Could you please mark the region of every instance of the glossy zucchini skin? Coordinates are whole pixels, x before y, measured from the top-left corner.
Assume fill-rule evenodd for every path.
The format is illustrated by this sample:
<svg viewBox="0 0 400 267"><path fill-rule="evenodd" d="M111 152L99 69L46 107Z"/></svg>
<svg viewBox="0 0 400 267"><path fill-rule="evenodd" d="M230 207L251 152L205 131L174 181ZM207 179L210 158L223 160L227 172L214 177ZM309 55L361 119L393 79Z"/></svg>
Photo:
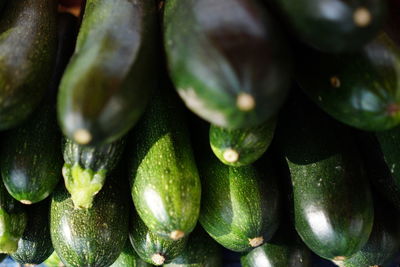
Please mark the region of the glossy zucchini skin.
<svg viewBox="0 0 400 267"><path fill-rule="evenodd" d="M129 232L129 237L130 241L136 252L140 257L140 258L146 262L157 266L162 264L171 262L175 258L181 254L184 250L188 239L188 237L184 237L180 239L175 241L167 238L164 238L152 232L145 224L137 214L133 214L131 218L131 224Z"/></svg>
<svg viewBox="0 0 400 267"><path fill-rule="evenodd" d="M209 133L210 145L214 153L222 163L237 167L251 164L261 157L265 152L271 143L274 134L276 123L276 119L274 118L267 121L258 126L247 128L236 129L234 130L216 126L211 124Z"/></svg>
<svg viewBox="0 0 400 267"><path fill-rule="evenodd" d="M75 207L78 208L86 209L91 207L94 199L105 183L106 177L117 165L125 148L125 137L114 142L93 147L83 146L75 143L66 137L63 147L64 164L62 171L66 187L71 196Z"/></svg>
<svg viewBox="0 0 400 267"><path fill-rule="evenodd" d="M202 181L202 203L199 221L202 226L210 236L220 244L228 249L238 252L249 251L251 248L259 246L270 239L277 229L280 221L280 193L276 181L276 175L270 161L259 163L267 165L267 168L256 167L252 165L241 167L233 167L222 164L209 150L198 162Z"/></svg>
<svg viewBox="0 0 400 267"><path fill-rule="evenodd" d="M165 3L163 24L164 34L164 43L170 75L178 92L188 108L201 117L211 123L223 127L233 129L256 126L273 116L281 106L287 94L291 70L291 57L286 41L271 15L256 1L250 0L216 1L208 0L190 0L184 1L170 0Z"/></svg>
<svg viewBox="0 0 400 267"><path fill-rule="evenodd" d="M162 88L154 94L153 99L140 122L135 128L133 133L128 151L132 151L131 160L131 173L130 178L132 199L139 215L147 226L156 234L176 240L189 234L195 227L198 219L200 208L201 184L190 141L182 108L174 91L170 91L166 88Z"/></svg>
<svg viewBox="0 0 400 267"><path fill-rule="evenodd" d="M293 194L293 200L295 228L306 245L315 253L321 257L337 261L342 261L350 257L364 246L367 241L372 229L374 215L372 198L368 181L363 172L360 155L350 134L349 129L335 121L325 114L299 93L294 94L286 109L282 114L278 123L279 149L286 160L290 171ZM353 193L356 187L357 193Z"/></svg>
<svg viewBox="0 0 400 267"><path fill-rule="evenodd" d="M335 0L300 0L295 2L288 0L268 0L278 7L283 17L287 22L292 30L300 39L313 47L323 51L336 53L350 51L354 51L360 48L374 37L384 24L387 11L387 5L386 1L374 0L351 0L347 1Z"/></svg>
<svg viewBox="0 0 400 267"><path fill-rule="evenodd" d="M50 214L50 221L51 237L54 248L56 252L64 263L68 266L92 266L101 267L109 266L116 260L123 249L128 235L128 223L129 215L127 199L120 188L112 182L107 183L96 197L92 207L88 209L75 209L71 198L68 192L61 183L54 192L52 198Z"/></svg>
<svg viewBox="0 0 400 267"><path fill-rule="evenodd" d="M59 122L64 134L75 142L84 145L92 146L115 141L123 136L137 121L144 110L151 92L156 83L154 67L154 61L157 57L157 30L155 1L142 0L138 1L122 0L111 1L105 0L87 0L75 51L61 82L58 98L58 114Z"/></svg>
<svg viewBox="0 0 400 267"><path fill-rule="evenodd" d="M140 259L140 258L135 251L132 246L129 240L127 240L123 250L117 259L110 267L151 267L152 265L147 263Z"/></svg>
<svg viewBox="0 0 400 267"><path fill-rule="evenodd" d="M38 105L45 93L47 87L48 81L51 77L57 45L57 7L56 1L50 0L41 1L33 0L25 0L23 1L8 1L1 18L0 25L0 129L3 130L9 129L19 124L29 116Z"/></svg>
<svg viewBox="0 0 400 267"><path fill-rule="evenodd" d="M14 260L21 264L39 264L43 262L52 254L54 250L51 242L49 218L50 204L50 198L26 208L27 212L28 220L24 233L18 243L18 248L16 252L10 255Z"/></svg>
<svg viewBox="0 0 400 267"><path fill-rule="evenodd" d="M340 55L319 54L314 51L299 50L299 58L296 79L304 91L318 106L330 115L341 122L362 130L371 131L383 131L394 127L400 123L400 48L387 33L381 32L374 40L365 46L361 51L351 55L344 54Z"/></svg>

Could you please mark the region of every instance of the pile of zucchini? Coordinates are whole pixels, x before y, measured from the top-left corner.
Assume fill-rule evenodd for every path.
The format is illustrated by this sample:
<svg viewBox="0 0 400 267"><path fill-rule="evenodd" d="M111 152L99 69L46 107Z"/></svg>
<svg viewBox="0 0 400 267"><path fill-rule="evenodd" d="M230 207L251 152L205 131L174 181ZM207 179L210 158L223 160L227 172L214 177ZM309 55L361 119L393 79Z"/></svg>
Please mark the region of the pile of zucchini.
<svg viewBox="0 0 400 267"><path fill-rule="evenodd" d="M313 261L322 258L342 267L387 266L400 252L400 29L400 3L395 0L91 0L82 1L29 0L0 0L0 165L0 258L10 256L20 264L39 264L43 262L48 266L98 267L147 266L216 267L224 265L223 250L237 253L243 267L288 267L313 266Z"/></svg>

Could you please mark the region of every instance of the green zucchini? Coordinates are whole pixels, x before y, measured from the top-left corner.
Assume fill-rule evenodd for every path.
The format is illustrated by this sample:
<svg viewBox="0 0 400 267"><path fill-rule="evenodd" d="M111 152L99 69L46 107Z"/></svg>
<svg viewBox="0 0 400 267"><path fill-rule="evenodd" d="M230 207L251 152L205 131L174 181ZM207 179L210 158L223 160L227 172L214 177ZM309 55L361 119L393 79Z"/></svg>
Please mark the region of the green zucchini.
<svg viewBox="0 0 400 267"><path fill-rule="evenodd" d="M48 82L51 76L56 50L57 42L56 20L57 16L57 2L53 0L45 0L41 1L33 0L25 0L23 1L8 1L0 20L0 130L9 129L19 124L29 116L38 105L42 98L46 90Z"/></svg>
<svg viewBox="0 0 400 267"><path fill-rule="evenodd" d="M127 240L123 250L117 259L110 267L149 267L153 265L151 265L143 261L142 261L133 248L129 240Z"/></svg>
<svg viewBox="0 0 400 267"><path fill-rule="evenodd" d="M268 0L276 5L282 16L292 30L300 39L313 47L323 51L339 53L338 52L354 51L360 48L374 37L381 28L385 21L387 9L387 5L386 1L374 0L350 0L346 1L336 0L299 0L295 2L288 0Z"/></svg>
<svg viewBox="0 0 400 267"><path fill-rule="evenodd" d="M269 158L260 160L260 165L266 165L266 167L256 166L250 165L242 167L233 167L222 164L209 150L209 153L204 153L202 158L198 161L202 182L203 191L201 209L199 221L208 234L224 247L237 252L247 251L254 247L259 246L270 239L278 227L280 219L280 196L276 180L276 175L272 166Z"/></svg>
<svg viewBox="0 0 400 267"><path fill-rule="evenodd" d="M189 237L188 242L184 251L169 264L165 264L162 266L169 267L218 267L222 266L221 247L199 226L197 226L193 233Z"/></svg>
<svg viewBox="0 0 400 267"><path fill-rule="evenodd" d="M274 118L258 126L233 130L211 125L209 134L210 144L213 151L220 161L228 165L237 167L251 164L262 156L269 146L272 140L276 124L276 119Z"/></svg>
<svg viewBox="0 0 400 267"><path fill-rule="evenodd" d="M64 263L61 260L55 251L42 263L46 266L49 267L65 267Z"/></svg>
<svg viewBox="0 0 400 267"><path fill-rule="evenodd" d="M58 97L58 116L61 127L65 135L76 143L93 146L103 143L110 143L122 137L137 121L144 110L151 91L157 81L154 61L157 55L157 38L156 7L154 1L141 0L137 1L125 0L87 0L84 15L77 42L75 52L63 76Z"/></svg>
<svg viewBox="0 0 400 267"><path fill-rule="evenodd" d="M125 147L125 139L123 138L112 143L91 147L83 146L75 143L71 140L66 138L63 146L64 158L65 163L62 169L65 185L70 194L75 207L76 208L91 208L94 198L103 187L107 174L114 169L120 159Z"/></svg>
<svg viewBox="0 0 400 267"><path fill-rule="evenodd" d="M300 56L297 76L297 80L304 91L322 109L337 120L354 127L369 131L380 131L392 128L400 123L400 49L385 32L381 32L378 36L358 53L351 55L332 55L303 50L298 51Z"/></svg>
<svg viewBox="0 0 400 267"><path fill-rule="evenodd" d="M364 246L367 241L372 229L373 219L373 206L369 184L364 174L359 154L348 129L333 120L308 101L300 94L294 94L286 109L279 120L277 131L279 149L286 160L290 171L293 193L294 218L296 229L303 241L310 249L321 257L338 261L342 261L350 257Z"/></svg>
<svg viewBox="0 0 400 267"><path fill-rule="evenodd" d="M227 128L235 128L254 127L273 117L284 101L290 84L291 68L291 59L287 44L278 25L269 13L255 0L212 1L208 0L168 0L165 4L163 21L164 29L164 43L169 71L172 79L178 92L189 109L204 119L216 125Z"/></svg>
<svg viewBox="0 0 400 267"><path fill-rule="evenodd" d="M130 241L136 252L140 257L143 260L148 263L155 265L160 265L170 262L184 251L188 238L184 237L178 240L173 240L164 238L154 233L149 229L138 215L133 215L131 220L131 224L129 234Z"/></svg>
<svg viewBox="0 0 400 267"><path fill-rule="evenodd" d="M190 142L181 107L174 92L161 88L154 96L140 123L136 126L129 149L132 153L131 193L134 204L139 215L145 223L153 232L166 238L177 240L189 234L194 228L198 219L200 208L201 185Z"/></svg>
<svg viewBox="0 0 400 267"><path fill-rule="evenodd" d="M75 209L71 198L63 184L59 185L53 194L50 212L50 227L52 243L56 252L64 263L69 266L97 266L95 267L109 266L117 259L123 248L128 236L128 221L129 217L127 200L121 189L110 182L107 183L96 197L92 207L88 209Z"/></svg>
<svg viewBox="0 0 400 267"><path fill-rule="evenodd" d="M18 243L24 232L27 224L27 215L25 209L22 205L9 195L3 183L0 180L0 229L3 229L0 233L0 253L10 254L16 252L18 247Z"/></svg>
<svg viewBox="0 0 400 267"><path fill-rule="evenodd" d="M312 255L310 251L301 240L292 226L285 225L278 230L278 232L274 235L273 239L259 247L256 248L241 257L241 263L243 267L312 267Z"/></svg>
<svg viewBox="0 0 400 267"><path fill-rule="evenodd" d="M39 264L45 261L54 251L51 241L49 220L50 200L47 199L26 208L27 212L28 220L24 233L18 243L18 248L16 252L10 255L14 260L21 264Z"/></svg>

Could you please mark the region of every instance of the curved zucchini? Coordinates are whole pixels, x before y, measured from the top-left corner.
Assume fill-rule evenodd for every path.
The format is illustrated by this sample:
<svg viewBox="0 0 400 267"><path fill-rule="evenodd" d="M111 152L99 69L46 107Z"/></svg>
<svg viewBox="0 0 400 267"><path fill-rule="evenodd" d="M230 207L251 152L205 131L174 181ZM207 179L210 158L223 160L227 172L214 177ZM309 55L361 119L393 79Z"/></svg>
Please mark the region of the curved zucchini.
<svg viewBox="0 0 400 267"><path fill-rule="evenodd" d="M233 130L211 125L209 133L210 144L213 151L220 161L228 165L237 167L251 164L262 156L270 145L274 134L276 123L276 119L274 118L258 126Z"/></svg>
<svg viewBox="0 0 400 267"><path fill-rule="evenodd" d="M240 167L233 167L222 164L217 158L212 155L210 151L208 156L204 156L199 162L203 188L201 209L199 221L208 234L224 247L237 252L247 251L254 247L259 246L270 239L278 227L280 219L279 206L280 208L280 196L274 171L269 161L263 162L268 164L265 169L251 165Z"/></svg>
<svg viewBox="0 0 400 267"><path fill-rule="evenodd" d="M121 190L115 184L107 183L96 197L91 208L82 210L74 208L73 202L63 184L59 185L53 194L50 213L50 226L52 243L57 254L66 265L79 267L82 266L89 266L104 267L109 266L117 259L123 248L128 236L128 218L129 220L127 200Z"/></svg>
<svg viewBox="0 0 400 267"><path fill-rule="evenodd" d="M47 199L43 201L26 208L27 212L28 220L24 233L18 243L18 249L15 253L11 254L11 257L20 264L39 264L43 262L52 254L54 250L51 241L49 219L50 200Z"/></svg>
<svg viewBox="0 0 400 267"><path fill-rule="evenodd" d="M294 215L296 229L305 244L314 252L324 258L337 261L342 261L350 257L364 246L367 241L372 229L373 219L373 204L369 184L363 172L360 156L350 135L349 129L333 120L308 101L301 94L295 95L280 118L277 133L280 149L289 166L293 191Z"/></svg>
<svg viewBox="0 0 400 267"><path fill-rule="evenodd" d="M127 240L125 246L123 250L117 259L110 267L151 267L152 265L142 261L133 248L129 240Z"/></svg>
<svg viewBox="0 0 400 267"><path fill-rule="evenodd" d="M184 1L168 0L165 5L164 14L164 42L170 74L177 90L189 109L207 121L219 126L232 129L257 126L273 116L281 106L286 96L290 83L291 68L290 55L287 45L278 26L271 16L257 1L251 0L214 1L208 0L188 0Z"/></svg>
<svg viewBox="0 0 400 267"><path fill-rule="evenodd" d="M84 145L97 145L103 143L110 143L122 137L137 121L144 110L151 91L156 82L154 68L157 51L156 7L154 1L142 0L138 1L124 0L87 0L82 25L79 33L75 52L62 79L58 100L58 119L64 134L75 142Z"/></svg>
<svg viewBox="0 0 400 267"><path fill-rule="evenodd" d="M156 234L150 231L150 230L141 219L138 215L132 217L131 221L131 225L129 235L130 240L132 245L140 258L148 263L155 265L160 265L170 262L184 251L188 238L184 237L178 240L172 240L163 238Z"/></svg>
<svg viewBox="0 0 400 267"><path fill-rule="evenodd" d="M153 232L166 238L177 240L189 234L195 227L198 219L200 208L201 185L182 111L174 91L166 91L164 87L156 93L140 123L136 126L132 140L132 146L128 150L133 152L132 158L131 191L134 204L139 215L145 223Z"/></svg>
<svg viewBox="0 0 400 267"><path fill-rule="evenodd" d="M27 224L27 215L25 210L23 206L13 198L9 195L3 183L0 180L0 229L3 229L0 232L0 253L10 254L16 252L18 247L18 243L24 232Z"/></svg>
<svg viewBox="0 0 400 267"><path fill-rule="evenodd" d="M370 43L363 48L360 52L353 55L337 55L321 54L314 52L299 51L301 65L299 65L296 77L300 85L309 97L321 108L336 119L351 126L368 131L380 131L392 128L400 123L400 49L386 33L382 32Z"/></svg>
<svg viewBox="0 0 400 267"><path fill-rule="evenodd" d="M346 1L336 0L299 0L295 2L288 0L270 0L276 5L287 22L294 32L302 40L313 47L328 52L339 52L354 51L360 48L374 37L381 28L386 18L387 6L386 1L374 0L350 0Z"/></svg>
<svg viewBox="0 0 400 267"><path fill-rule="evenodd" d="M0 130L9 129L17 125L27 118L38 105L42 98L46 90L48 82L51 76L57 44L56 15L57 17L57 2L53 0L45 0L41 1L33 0L26 0L22 1L9 1L2 15L0 22Z"/></svg>
<svg viewBox="0 0 400 267"><path fill-rule="evenodd" d="M70 194L75 207L76 208L91 208L94 198L104 185L107 174L115 168L120 159L125 146L125 139L123 138L109 144L105 144L93 147L83 146L75 143L66 137L63 148L65 164L62 169L65 185Z"/></svg>

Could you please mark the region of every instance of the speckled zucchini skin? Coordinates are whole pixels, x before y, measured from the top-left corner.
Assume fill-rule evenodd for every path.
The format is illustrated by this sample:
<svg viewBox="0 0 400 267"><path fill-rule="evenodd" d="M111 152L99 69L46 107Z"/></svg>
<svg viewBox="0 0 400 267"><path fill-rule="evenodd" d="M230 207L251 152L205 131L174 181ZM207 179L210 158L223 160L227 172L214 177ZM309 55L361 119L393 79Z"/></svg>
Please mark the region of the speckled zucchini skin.
<svg viewBox="0 0 400 267"><path fill-rule="evenodd" d="M117 259L110 267L151 267L152 265L145 262L139 257L133 248L129 240L127 240L123 250Z"/></svg>
<svg viewBox="0 0 400 267"><path fill-rule="evenodd" d="M61 83L58 98L58 116L61 127L65 135L76 142L85 145L95 145L112 142L123 136L137 121L144 110L149 96L157 81L154 61L157 56L157 30L155 1L141 0L136 1L128 0L87 0L83 19L78 38L75 52L68 66Z"/></svg>
<svg viewBox="0 0 400 267"><path fill-rule="evenodd" d="M91 208L82 210L74 208L73 202L63 184L59 185L53 194L51 206L50 221L51 237L54 248L56 252L64 263L69 266L89 266L104 267L109 266L117 259L123 248L128 236L128 221L129 217L127 201L121 189L110 182L107 183L96 197Z"/></svg>
<svg viewBox="0 0 400 267"><path fill-rule="evenodd" d="M276 123L276 117L263 123L258 126L233 130L213 125L210 126L209 136L211 148L220 161L231 166L243 166L251 164L261 157L265 153L271 142L274 134ZM236 158L236 154L233 155L234 158L229 158L229 152L233 153L237 153L237 161Z"/></svg>
<svg viewBox="0 0 400 267"><path fill-rule="evenodd" d="M184 251L188 238L184 237L176 241L160 237L160 236L150 231L150 230L144 223L139 216L135 214L131 218L131 224L129 233L129 237L132 245L140 258L148 263L156 265L161 265L164 263L168 263L170 262ZM160 255L164 258L164 262L157 263L154 259L154 255Z"/></svg>
<svg viewBox="0 0 400 267"><path fill-rule="evenodd" d="M39 264L43 262L52 254L54 250L51 242L49 217L50 205L50 199L47 199L38 203L28 207L26 207L28 219L28 222L26 227L24 233L18 243L18 249L15 253L11 254L12 258L19 263L24 264Z"/></svg>
<svg viewBox="0 0 400 267"><path fill-rule="evenodd" d="M131 182L131 188L132 198L139 216L152 231L167 238L178 239L190 233L196 225L200 209L201 184L194 158L182 108L174 92L163 88L158 90L140 122L135 128L128 151L132 151ZM176 232L180 233L174 237Z"/></svg>
<svg viewBox="0 0 400 267"><path fill-rule="evenodd" d="M57 31L56 26L57 6L57 2L53 0L45 0L41 1L33 0L22 0L20 1L9 1L2 13L0 24L0 129L3 130L12 128L27 118L38 105L46 90L48 82L51 77L57 45Z"/></svg>
<svg viewBox="0 0 400 267"><path fill-rule="evenodd" d="M261 163L269 166L265 168L258 166L250 165L242 167L233 167L222 164L209 150L198 162L201 176L203 189L201 209L199 221L208 234L223 246L233 251L242 252L250 250L253 247L258 246L270 239L278 227L280 219L280 194L276 182L276 176L269 160ZM252 244L251 240L259 237L259 242Z"/></svg>
<svg viewBox="0 0 400 267"><path fill-rule="evenodd" d="M222 267L222 260L221 247L202 229L199 224L190 236L187 244L183 252L170 263L168 264L164 264L165 267Z"/></svg>
<svg viewBox="0 0 400 267"><path fill-rule="evenodd" d="M301 238L310 249L321 257L338 261L348 258L362 248L367 241L372 229L374 212L369 183L363 172L360 156L350 135L349 129L333 120L321 111L298 92L288 104L279 121L277 131L278 141L281 153L285 157L290 170L293 193L295 227Z"/></svg>
<svg viewBox="0 0 400 267"><path fill-rule="evenodd" d="M281 31L272 17L257 1L251 0L214 1L210 0L168 0L165 4L163 24L164 32L164 44L166 52L169 72L178 92L188 108L201 117L211 123L226 128L240 128L256 126L273 116L281 106L286 96L290 83L291 66L290 53Z"/></svg>
<svg viewBox="0 0 400 267"><path fill-rule="evenodd" d="M61 260L55 251L42 263L49 267L65 267L64 263Z"/></svg>
<svg viewBox="0 0 400 267"><path fill-rule="evenodd" d="M387 9L387 5L386 1L374 0L350 0L346 1L336 0L302 0L294 2L290 0L267 0L277 6L284 18L297 36L305 42L315 48L329 52L340 52L353 51L360 48L374 37L380 29L385 21Z"/></svg>

